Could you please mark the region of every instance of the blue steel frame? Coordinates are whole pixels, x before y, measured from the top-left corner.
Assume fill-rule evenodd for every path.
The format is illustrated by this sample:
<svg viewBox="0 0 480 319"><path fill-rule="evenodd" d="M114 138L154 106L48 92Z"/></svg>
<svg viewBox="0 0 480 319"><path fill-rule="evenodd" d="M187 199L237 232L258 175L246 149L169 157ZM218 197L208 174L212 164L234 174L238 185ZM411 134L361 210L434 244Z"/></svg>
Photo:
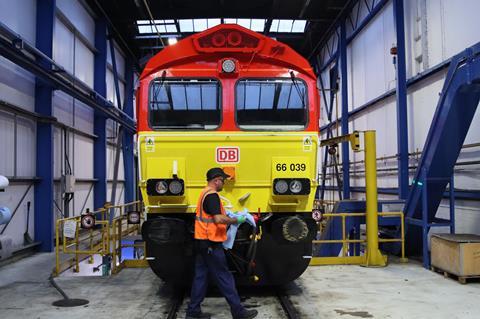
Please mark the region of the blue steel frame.
<svg viewBox="0 0 480 319"><path fill-rule="evenodd" d="M408 195L409 172L408 167L409 158L408 157L408 134L407 111L407 92L405 48L404 12L403 0L393 0L393 8L396 31L397 51L397 92L396 96L397 116L397 142L398 164L398 177L399 199L406 199Z"/></svg>
<svg viewBox="0 0 480 319"><path fill-rule="evenodd" d="M127 60L125 64L125 77L126 83L124 101L125 101L122 105L122 98L120 92L119 79L115 53L115 47L113 37L109 36L108 40L110 45L110 50L115 87L118 108L122 109L127 115L133 118L133 65L130 60ZM125 194L124 198L125 202L130 202L134 200L134 176L133 171L134 167L133 154L133 133L123 129L118 131L122 138L116 141L121 142L122 148L124 167L125 189ZM112 194L116 191L112 187Z"/></svg>
<svg viewBox="0 0 480 319"><path fill-rule="evenodd" d="M53 184L53 128L50 122L39 122L37 124L36 149L36 174L41 180L36 184L34 194L34 223L35 241L41 242L40 251L47 252L51 252L53 248L54 229L53 216L54 207L53 206L54 191ZM53 35L55 16L56 0L37 0L36 28L36 46L42 53L51 58L53 53ZM36 77L35 90L35 112L45 116L52 116L52 97L53 87ZM40 61L38 63L48 66L48 62Z"/></svg>
<svg viewBox="0 0 480 319"><path fill-rule="evenodd" d="M347 62L347 50L346 27L345 20L343 20L340 26L340 39L339 43L340 55L340 65L341 83L342 105L342 114L341 121L342 135L347 135L349 130L348 105L348 85ZM342 142L342 161L343 199L350 199L350 174L349 151L349 142Z"/></svg>
<svg viewBox="0 0 480 319"><path fill-rule="evenodd" d="M94 134L98 136L94 143L94 177L96 180L94 187L94 208L98 208L103 206L107 200L107 180L106 157L107 144L106 141L106 117L98 110L94 110ZM100 95L106 97L107 90L106 81L107 59L107 24L104 17L96 19L95 30L95 47L97 50L94 60L94 90Z"/></svg>
<svg viewBox="0 0 480 319"><path fill-rule="evenodd" d="M135 188L136 182L134 178L134 153L133 134L127 130L123 130L123 135L124 133L122 144L125 185L125 192L124 196L125 202L131 202L135 200ZM126 86L125 87L125 93L124 112L132 118L134 116L133 112L134 108L133 104L134 84L134 66L131 60L127 58L126 62L125 73Z"/></svg>

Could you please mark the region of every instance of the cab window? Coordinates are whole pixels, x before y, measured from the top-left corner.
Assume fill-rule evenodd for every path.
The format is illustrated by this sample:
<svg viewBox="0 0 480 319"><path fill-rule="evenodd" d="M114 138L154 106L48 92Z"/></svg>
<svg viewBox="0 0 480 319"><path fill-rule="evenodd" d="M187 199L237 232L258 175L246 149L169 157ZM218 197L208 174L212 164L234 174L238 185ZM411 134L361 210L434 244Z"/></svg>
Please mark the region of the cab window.
<svg viewBox="0 0 480 319"><path fill-rule="evenodd" d="M220 83L214 79L177 79L159 78L152 81L149 94L149 120L150 126L154 129L213 129L219 126L221 121Z"/></svg>
<svg viewBox="0 0 480 319"><path fill-rule="evenodd" d="M306 86L305 82L298 78L282 78L280 79L242 79L237 82L235 92L236 102L236 121L240 128L251 129L300 130L304 128L307 124L308 119Z"/></svg>

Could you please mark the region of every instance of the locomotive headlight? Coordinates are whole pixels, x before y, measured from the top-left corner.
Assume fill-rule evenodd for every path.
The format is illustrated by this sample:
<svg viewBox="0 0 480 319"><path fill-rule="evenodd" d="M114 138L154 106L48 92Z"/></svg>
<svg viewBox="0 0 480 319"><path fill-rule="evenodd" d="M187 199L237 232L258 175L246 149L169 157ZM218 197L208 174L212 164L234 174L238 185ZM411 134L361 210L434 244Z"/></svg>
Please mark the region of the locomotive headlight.
<svg viewBox="0 0 480 319"><path fill-rule="evenodd" d="M166 182L164 181L158 181L155 186L155 189L157 193L161 195L165 194L168 190L168 186Z"/></svg>
<svg viewBox="0 0 480 319"><path fill-rule="evenodd" d="M168 187L169 191L174 195L177 195L181 193L183 188L183 186L181 182L177 180L172 180L174 181L171 181Z"/></svg>
<svg viewBox="0 0 480 319"><path fill-rule="evenodd" d="M286 181L284 180L278 180L275 184L274 186L276 191L278 194L282 194L286 193L288 189L288 185Z"/></svg>
<svg viewBox="0 0 480 319"><path fill-rule="evenodd" d="M297 180L292 180L290 183L289 188L292 193L297 194L301 192L303 187L301 181Z"/></svg>
<svg viewBox="0 0 480 319"><path fill-rule="evenodd" d="M223 72L227 73L231 73L235 71L236 66L234 61L230 59L225 59L222 63L222 68Z"/></svg>

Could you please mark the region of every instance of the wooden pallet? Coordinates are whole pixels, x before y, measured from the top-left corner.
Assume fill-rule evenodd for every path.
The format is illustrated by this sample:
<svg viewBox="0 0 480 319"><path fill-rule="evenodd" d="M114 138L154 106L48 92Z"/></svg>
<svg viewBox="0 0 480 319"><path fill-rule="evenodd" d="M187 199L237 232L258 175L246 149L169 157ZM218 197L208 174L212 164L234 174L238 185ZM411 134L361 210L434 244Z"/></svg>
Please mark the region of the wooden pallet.
<svg viewBox="0 0 480 319"><path fill-rule="evenodd" d="M442 274L445 278L449 278L456 279L459 283L464 284L471 281L476 281L480 280L480 276L461 276L454 274L433 266L431 266L431 270L434 272Z"/></svg>

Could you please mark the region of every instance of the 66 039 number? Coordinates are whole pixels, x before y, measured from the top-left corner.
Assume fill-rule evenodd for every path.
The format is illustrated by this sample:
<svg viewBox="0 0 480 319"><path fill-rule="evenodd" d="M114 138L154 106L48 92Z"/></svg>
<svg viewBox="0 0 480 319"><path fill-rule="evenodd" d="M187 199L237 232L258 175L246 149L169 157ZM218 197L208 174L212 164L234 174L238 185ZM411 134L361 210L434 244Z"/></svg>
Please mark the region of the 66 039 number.
<svg viewBox="0 0 480 319"><path fill-rule="evenodd" d="M291 171L305 171L306 169L306 164L302 163L292 163L288 165L289 164L283 163L280 163L276 164L276 171L287 171L288 168Z"/></svg>

